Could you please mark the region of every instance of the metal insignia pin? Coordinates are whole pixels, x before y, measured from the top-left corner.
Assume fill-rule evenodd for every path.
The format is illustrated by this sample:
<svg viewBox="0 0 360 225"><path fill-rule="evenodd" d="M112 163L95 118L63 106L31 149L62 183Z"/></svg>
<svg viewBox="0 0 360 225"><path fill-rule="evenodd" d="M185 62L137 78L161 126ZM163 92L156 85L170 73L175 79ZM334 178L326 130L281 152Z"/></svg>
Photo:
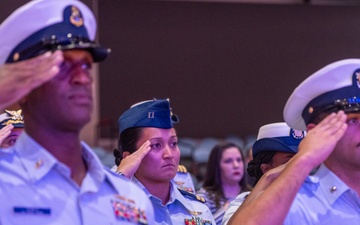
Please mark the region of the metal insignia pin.
<svg viewBox="0 0 360 225"><path fill-rule="evenodd" d="M194 216L197 216L198 214L198 213L194 211L190 211L189 209L189 213Z"/></svg>
<svg viewBox="0 0 360 225"><path fill-rule="evenodd" d="M334 186L330 189L331 194L332 193L336 192L337 188L338 187Z"/></svg>
<svg viewBox="0 0 360 225"><path fill-rule="evenodd" d="M41 167L43 165L44 161L45 160L38 160L35 164L35 168L37 169Z"/></svg>
<svg viewBox="0 0 360 225"><path fill-rule="evenodd" d="M83 24L83 19L81 15L80 11L77 7L73 6L72 5L71 10L70 22L74 25L78 27L82 26Z"/></svg>

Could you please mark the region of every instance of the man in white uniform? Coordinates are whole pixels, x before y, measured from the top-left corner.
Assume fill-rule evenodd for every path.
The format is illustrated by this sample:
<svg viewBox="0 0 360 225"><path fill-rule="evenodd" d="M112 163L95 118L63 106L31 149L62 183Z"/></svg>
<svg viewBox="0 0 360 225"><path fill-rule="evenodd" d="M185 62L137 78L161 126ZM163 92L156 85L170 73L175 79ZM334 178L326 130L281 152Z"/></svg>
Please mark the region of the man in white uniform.
<svg viewBox="0 0 360 225"><path fill-rule="evenodd" d="M90 71L92 64L106 58L109 51L95 43L96 23L93 14L82 2L73 0L36 0L28 3L11 14L0 26L0 66L9 65L17 65L17 69L26 73L27 67L40 67L43 72L49 70L58 73L55 77L32 91L19 102L24 114L25 128L14 146L0 151L0 224L95 224L152 224L154 215L152 205L142 190L127 180L106 170L88 146L80 141L79 134L84 125L89 122L92 109L92 79ZM34 60L26 64L22 60ZM44 63L45 57L50 63ZM32 58L42 54L42 57Z"/></svg>
<svg viewBox="0 0 360 225"><path fill-rule="evenodd" d="M258 224L273 225L283 224L300 225L304 224L311 225L329 225L336 224L349 225L360 224L360 212L359 207L360 197L360 143L360 59L345 59L330 64L317 71L300 84L294 91L288 100L284 109L284 118L290 127L308 130L307 135L299 145L299 152L282 168L277 168L264 175L244 202L230 219L229 224L237 224L241 221L245 224ZM315 168L316 172L308 176Z"/></svg>

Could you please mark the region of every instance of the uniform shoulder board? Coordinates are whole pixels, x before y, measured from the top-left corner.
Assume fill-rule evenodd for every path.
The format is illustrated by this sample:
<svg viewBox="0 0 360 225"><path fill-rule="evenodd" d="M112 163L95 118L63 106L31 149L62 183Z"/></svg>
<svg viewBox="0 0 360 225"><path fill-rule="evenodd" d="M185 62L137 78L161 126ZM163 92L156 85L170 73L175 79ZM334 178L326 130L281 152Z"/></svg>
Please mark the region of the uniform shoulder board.
<svg viewBox="0 0 360 225"><path fill-rule="evenodd" d="M187 173L187 171L186 167L182 165L178 165L178 172L183 173Z"/></svg>
<svg viewBox="0 0 360 225"><path fill-rule="evenodd" d="M207 201L202 197L199 196L187 191L183 190L182 190L178 188L178 189L182 195L190 199L200 201L198 202L204 203Z"/></svg>

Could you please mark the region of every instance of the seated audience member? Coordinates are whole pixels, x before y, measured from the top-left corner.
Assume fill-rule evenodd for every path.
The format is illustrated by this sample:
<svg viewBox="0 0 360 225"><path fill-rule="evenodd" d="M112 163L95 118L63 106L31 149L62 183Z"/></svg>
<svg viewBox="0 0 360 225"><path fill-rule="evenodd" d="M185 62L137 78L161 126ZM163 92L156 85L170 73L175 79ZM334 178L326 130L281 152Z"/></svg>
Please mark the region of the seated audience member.
<svg viewBox="0 0 360 225"><path fill-rule="evenodd" d="M21 110L15 111L5 110L5 113L1 114L0 117L0 147L2 148L6 148L14 145L17 139L23 130L24 128L24 122Z"/></svg>
<svg viewBox="0 0 360 225"><path fill-rule="evenodd" d="M292 129L284 122L280 122L278 123L273 123L262 126L259 130L257 140L253 145L252 149L254 158L248 164L247 171L250 176L254 178L255 186L264 173L289 161L297 152L299 143L305 136L305 132ZM222 224L227 224L230 218L249 194L251 192L243 192L242 194L238 195L234 201L230 202L229 208L226 211L223 219Z"/></svg>
<svg viewBox="0 0 360 225"><path fill-rule="evenodd" d="M108 53L107 49L94 42L96 31L96 20L90 9L82 1L68 0L31 0L11 14L0 26L0 66L4 65L2 69L14 66L18 72L30 76L37 70L32 67L40 67L39 72L44 74L49 70L57 74L53 78L33 89L19 101L26 124L25 128L13 146L0 150L0 224L80 224L84 225L101 224L153 224L153 207L143 191L137 186L105 169L91 149L79 139L82 128L91 120L92 105L92 92L93 80L91 74L92 65L105 59ZM48 55L57 55L54 59ZM39 79L35 76L30 79ZM32 58L39 55L43 57Z"/></svg>
<svg viewBox="0 0 360 225"><path fill-rule="evenodd" d="M285 165L269 171L262 177L253 191L235 213L228 224L263 224L267 225L284 224L298 225L303 224L338 224L347 225L360 224L359 198L360 192L360 153L359 149L360 117L360 107L359 103L360 87L359 77L360 71L360 59L346 59L329 64L309 77L296 88L286 103L284 110L284 117L289 126L299 129L308 129L307 136L299 145L299 152ZM270 210L269 205L276 202L276 210ZM308 176L314 168L318 168L314 174Z"/></svg>
<svg viewBox="0 0 360 225"><path fill-rule="evenodd" d="M226 142L215 145L210 154L209 157L206 168L206 172L203 187L196 193L206 200L206 204L210 209L214 217L216 224L221 224L222 219L230 201L231 201L239 194L250 189L246 183L245 174L245 168L244 159L241 151L238 146L230 142Z"/></svg>
<svg viewBox="0 0 360 225"><path fill-rule="evenodd" d="M177 144L178 138L175 130L173 124L178 122L178 117L171 111L169 100L156 100L156 99L138 103L134 105L120 116L119 121L119 130L120 135L119 144L119 149L114 152L116 156L116 164L119 164L117 172L129 178L144 190L154 207L156 224L172 224L176 225L181 224L215 224L211 212L205 204L203 199L189 192L177 188L173 181L178 169L180 158L180 151Z"/></svg>

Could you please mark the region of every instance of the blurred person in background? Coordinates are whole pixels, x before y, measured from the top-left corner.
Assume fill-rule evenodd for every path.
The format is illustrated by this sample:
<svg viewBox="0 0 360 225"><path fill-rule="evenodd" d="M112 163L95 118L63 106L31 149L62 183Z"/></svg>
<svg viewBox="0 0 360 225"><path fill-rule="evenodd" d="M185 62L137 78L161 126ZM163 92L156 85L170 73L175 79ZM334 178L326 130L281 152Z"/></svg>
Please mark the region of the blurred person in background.
<svg viewBox="0 0 360 225"><path fill-rule="evenodd" d="M5 110L5 113L1 114L0 117L0 147L2 148L6 148L11 146L14 145L17 139L21 133L24 129L24 122L22 114L22 110L13 111L9 110Z"/></svg>
<svg viewBox="0 0 360 225"><path fill-rule="evenodd" d="M244 158L241 151L238 146L230 142L218 143L211 151L206 168L206 172L203 187L198 190L197 194L206 200L206 204L210 209L217 224L221 224L225 211L232 200L242 192L250 190L250 188L246 182L245 165Z"/></svg>
<svg viewBox="0 0 360 225"><path fill-rule="evenodd" d="M299 143L305 136L306 132L292 129L284 122L279 122L277 123L273 123L262 126L259 130L257 139L252 147L254 158L248 163L247 172L254 180L255 186L264 173L270 170L288 162L297 152ZM243 192L232 201L225 213L222 224L226 225L233 214L238 208L250 193L251 192Z"/></svg>

